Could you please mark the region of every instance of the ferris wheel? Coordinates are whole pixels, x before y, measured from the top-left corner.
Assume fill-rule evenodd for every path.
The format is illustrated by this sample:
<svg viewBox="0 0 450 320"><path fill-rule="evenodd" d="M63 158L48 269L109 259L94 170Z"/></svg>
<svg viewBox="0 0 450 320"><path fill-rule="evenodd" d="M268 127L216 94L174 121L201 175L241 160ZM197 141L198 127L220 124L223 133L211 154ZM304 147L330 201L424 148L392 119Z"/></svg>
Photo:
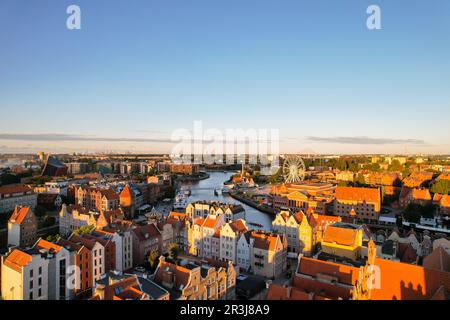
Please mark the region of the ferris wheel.
<svg viewBox="0 0 450 320"><path fill-rule="evenodd" d="M295 183L304 180L306 168L304 162L301 157L293 155L289 155L285 157L284 162L282 167L282 171L285 183Z"/></svg>

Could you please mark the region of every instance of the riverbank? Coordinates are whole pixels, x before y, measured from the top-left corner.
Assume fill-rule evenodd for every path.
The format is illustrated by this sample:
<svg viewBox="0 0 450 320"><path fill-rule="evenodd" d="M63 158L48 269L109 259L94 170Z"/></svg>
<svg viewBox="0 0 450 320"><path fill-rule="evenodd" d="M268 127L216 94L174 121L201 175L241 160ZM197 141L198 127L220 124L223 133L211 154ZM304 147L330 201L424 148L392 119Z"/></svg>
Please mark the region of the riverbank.
<svg viewBox="0 0 450 320"><path fill-rule="evenodd" d="M264 205L262 205L252 200L247 198L240 195L235 192L230 192L229 195L234 199L244 203L249 206L261 212L271 215L275 215L274 209L271 207Z"/></svg>

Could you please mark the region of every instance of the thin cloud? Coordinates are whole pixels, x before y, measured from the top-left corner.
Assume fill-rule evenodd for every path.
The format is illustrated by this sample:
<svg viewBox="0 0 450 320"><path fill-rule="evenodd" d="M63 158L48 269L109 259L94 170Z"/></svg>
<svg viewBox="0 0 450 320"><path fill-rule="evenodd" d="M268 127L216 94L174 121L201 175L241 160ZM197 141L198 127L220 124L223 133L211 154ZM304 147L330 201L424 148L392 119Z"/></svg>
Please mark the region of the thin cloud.
<svg viewBox="0 0 450 320"><path fill-rule="evenodd" d="M310 136L306 138L311 141L318 142L334 143L345 144L373 145L381 145L398 144L421 145L425 145L428 143L423 140L415 139L402 139L380 138L372 138L363 136L349 137L322 137Z"/></svg>
<svg viewBox="0 0 450 320"><path fill-rule="evenodd" d="M78 135L60 134L0 134L0 140L5 140L28 141L83 141L106 142L162 142L160 143L174 142L169 139L162 139L140 138L127 138L105 137L83 136Z"/></svg>
<svg viewBox="0 0 450 320"><path fill-rule="evenodd" d="M142 143L174 143L180 141L205 142L209 143L214 142L228 142L224 137L216 137L206 138L202 140L200 139L192 139L189 135L184 139L180 137L176 139L164 138L132 138L110 137L101 137L65 134L54 134L50 133L40 134L12 134L0 133L0 140L31 141L47 142L70 141L87 142L85 141L102 142L119 142ZM260 143L265 142L272 142L269 140L260 139L257 137L235 137L236 141L235 142L251 143L258 142Z"/></svg>

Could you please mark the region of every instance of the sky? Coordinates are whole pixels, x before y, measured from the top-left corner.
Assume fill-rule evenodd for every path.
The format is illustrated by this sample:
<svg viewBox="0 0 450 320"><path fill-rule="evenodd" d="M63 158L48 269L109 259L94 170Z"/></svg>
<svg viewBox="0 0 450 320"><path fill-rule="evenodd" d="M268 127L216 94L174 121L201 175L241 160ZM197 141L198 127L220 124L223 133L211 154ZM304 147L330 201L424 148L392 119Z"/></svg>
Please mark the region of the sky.
<svg viewBox="0 0 450 320"><path fill-rule="evenodd" d="M315 0L69 0L1 0L0 5L0 153L33 153L41 150L49 152L116 152L169 153L172 149L171 135L178 129L192 130L195 121L201 121L204 129L246 129L279 130L280 152L337 153L429 153L450 154L450 0L343 0L337 1ZM81 10L81 30L69 30L66 26L67 6L77 4ZM366 25L367 6L377 4L381 10L381 30L369 30Z"/></svg>

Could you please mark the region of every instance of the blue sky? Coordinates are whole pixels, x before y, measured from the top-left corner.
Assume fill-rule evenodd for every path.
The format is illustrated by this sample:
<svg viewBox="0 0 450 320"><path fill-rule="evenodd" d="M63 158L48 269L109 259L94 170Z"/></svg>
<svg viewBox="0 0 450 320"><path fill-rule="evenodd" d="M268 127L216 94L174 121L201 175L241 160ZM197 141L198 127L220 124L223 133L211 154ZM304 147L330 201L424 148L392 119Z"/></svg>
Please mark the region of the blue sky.
<svg viewBox="0 0 450 320"><path fill-rule="evenodd" d="M301 0L135 0L131 1L81 0L1 0L0 8L0 152L34 152L41 149L54 152L93 151L169 152L171 144L165 142L176 128L192 128L194 120L201 120L205 128L256 128L280 130L282 152L299 152L308 148L320 153L450 153L450 0L349 1ZM381 9L382 30L371 31L366 28L367 6L377 3ZM66 7L75 3L81 7L81 30L67 30L66 25ZM46 134L60 134L49 139Z"/></svg>

